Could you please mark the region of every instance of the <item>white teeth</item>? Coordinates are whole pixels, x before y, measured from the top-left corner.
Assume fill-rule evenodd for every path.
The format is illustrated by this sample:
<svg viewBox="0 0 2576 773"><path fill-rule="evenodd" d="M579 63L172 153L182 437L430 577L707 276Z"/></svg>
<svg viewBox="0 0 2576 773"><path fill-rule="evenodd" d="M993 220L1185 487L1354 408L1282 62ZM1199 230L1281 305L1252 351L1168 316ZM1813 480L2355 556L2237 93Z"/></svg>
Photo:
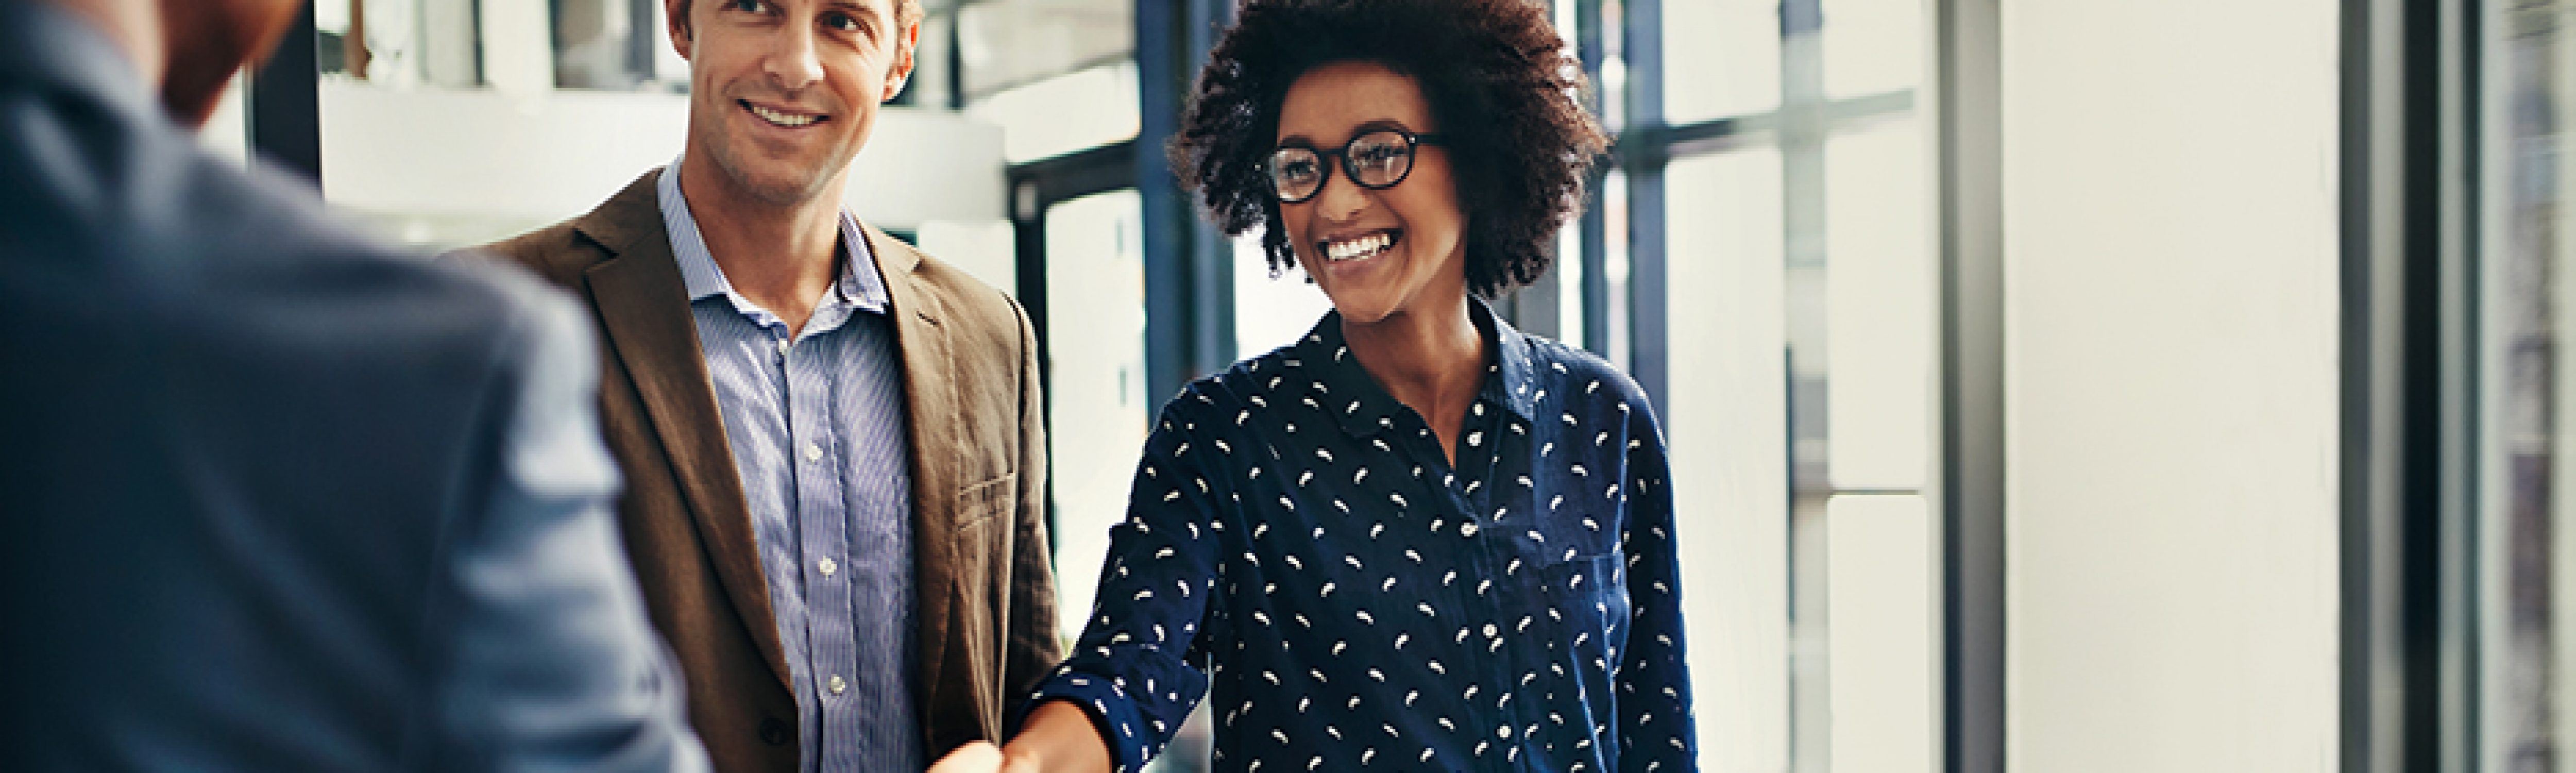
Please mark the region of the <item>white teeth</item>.
<svg viewBox="0 0 2576 773"><path fill-rule="evenodd" d="M809 115L792 115L771 110L755 105L750 105L750 110L759 117L774 124L792 127L800 127L814 123L821 116Z"/></svg>
<svg viewBox="0 0 2576 773"><path fill-rule="evenodd" d="M1343 261L1371 257L1383 251L1392 244L1392 236L1383 232L1364 237L1326 244L1327 258L1334 261Z"/></svg>

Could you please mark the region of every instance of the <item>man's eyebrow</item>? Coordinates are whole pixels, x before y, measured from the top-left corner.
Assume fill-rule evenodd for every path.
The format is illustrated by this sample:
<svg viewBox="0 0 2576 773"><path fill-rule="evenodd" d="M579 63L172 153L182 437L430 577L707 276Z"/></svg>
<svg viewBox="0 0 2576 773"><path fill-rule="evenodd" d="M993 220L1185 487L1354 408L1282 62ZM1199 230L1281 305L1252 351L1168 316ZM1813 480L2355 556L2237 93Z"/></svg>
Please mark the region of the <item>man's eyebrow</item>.
<svg viewBox="0 0 2576 773"><path fill-rule="evenodd" d="M840 10L859 20L873 28L880 26L886 21L886 16L894 12L890 9L878 14L873 7L851 0L829 0L825 5L825 10Z"/></svg>

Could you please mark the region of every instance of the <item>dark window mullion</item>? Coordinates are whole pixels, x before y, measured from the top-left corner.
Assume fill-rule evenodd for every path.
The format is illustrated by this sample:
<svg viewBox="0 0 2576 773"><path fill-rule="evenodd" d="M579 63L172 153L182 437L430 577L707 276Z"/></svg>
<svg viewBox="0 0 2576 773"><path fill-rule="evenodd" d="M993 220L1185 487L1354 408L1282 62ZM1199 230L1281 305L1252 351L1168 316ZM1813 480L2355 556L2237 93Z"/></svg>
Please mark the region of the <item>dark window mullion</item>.
<svg viewBox="0 0 2576 773"><path fill-rule="evenodd" d="M1665 172L1669 148L1656 148L1657 152L1640 155L1626 168L1628 249L1630 265L1629 371L1656 404L1667 411L1669 361ZM1626 127L1664 127L1662 61L1661 0L1626 0L1622 43L1626 70Z"/></svg>
<svg viewBox="0 0 2576 773"><path fill-rule="evenodd" d="M1609 286L1607 279L1607 218L1604 208L1603 186L1606 180L1606 170L1596 170L1586 186L1586 206L1577 224L1581 277L1580 286L1573 289L1579 294L1583 340L1574 343L1596 354L1610 357ZM1592 83L1600 85L1606 56L1602 0L1571 0L1576 6L1576 50L1583 72Z"/></svg>
<svg viewBox="0 0 2576 773"><path fill-rule="evenodd" d="M300 175L318 189L321 181L321 156L319 135L317 37L315 10L306 2L270 58L254 74L247 89L250 144L254 152Z"/></svg>

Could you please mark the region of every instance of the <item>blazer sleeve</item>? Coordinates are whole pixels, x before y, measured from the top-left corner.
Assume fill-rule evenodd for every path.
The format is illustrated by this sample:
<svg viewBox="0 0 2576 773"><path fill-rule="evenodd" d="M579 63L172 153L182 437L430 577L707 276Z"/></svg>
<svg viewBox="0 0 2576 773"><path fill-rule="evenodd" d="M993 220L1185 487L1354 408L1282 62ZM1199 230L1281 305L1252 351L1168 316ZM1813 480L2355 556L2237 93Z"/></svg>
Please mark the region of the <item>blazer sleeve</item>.
<svg viewBox="0 0 2576 773"><path fill-rule="evenodd" d="M1019 331L1020 437L1013 563L1003 678L1006 697L1027 694L1048 676L1063 656L1062 643L1057 630L1057 599L1053 577L1051 543L1045 526L1047 454L1044 407L1034 330L1024 310L1014 301L1010 305ZM1005 734L1016 733L1016 727L1008 727Z"/></svg>
<svg viewBox="0 0 2576 773"><path fill-rule="evenodd" d="M619 478L598 434L591 340L578 315L560 299L536 296L534 286L496 351L488 438L472 466L477 480L444 542L441 586L429 610L429 630L443 632L432 667L424 769L635 771L699 771L707 768L706 755L684 716L682 682L648 618L610 509Z"/></svg>

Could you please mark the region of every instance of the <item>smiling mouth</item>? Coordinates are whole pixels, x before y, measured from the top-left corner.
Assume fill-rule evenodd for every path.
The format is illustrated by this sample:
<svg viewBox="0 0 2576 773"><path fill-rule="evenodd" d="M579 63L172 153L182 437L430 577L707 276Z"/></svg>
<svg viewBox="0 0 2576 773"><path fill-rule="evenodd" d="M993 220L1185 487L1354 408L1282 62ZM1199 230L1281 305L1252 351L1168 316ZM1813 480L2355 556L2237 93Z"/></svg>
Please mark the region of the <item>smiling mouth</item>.
<svg viewBox="0 0 2576 773"><path fill-rule="evenodd" d="M1328 261L1336 263L1363 260L1382 254L1392 248L1400 239L1400 231L1376 231L1366 235L1326 242L1321 245L1322 251Z"/></svg>
<svg viewBox="0 0 2576 773"><path fill-rule="evenodd" d="M753 104L744 99L736 102L750 113L764 121L777 126L789 128L799 128L827 121L831 116L816 114L802 114L782 112Z"/></svg>

